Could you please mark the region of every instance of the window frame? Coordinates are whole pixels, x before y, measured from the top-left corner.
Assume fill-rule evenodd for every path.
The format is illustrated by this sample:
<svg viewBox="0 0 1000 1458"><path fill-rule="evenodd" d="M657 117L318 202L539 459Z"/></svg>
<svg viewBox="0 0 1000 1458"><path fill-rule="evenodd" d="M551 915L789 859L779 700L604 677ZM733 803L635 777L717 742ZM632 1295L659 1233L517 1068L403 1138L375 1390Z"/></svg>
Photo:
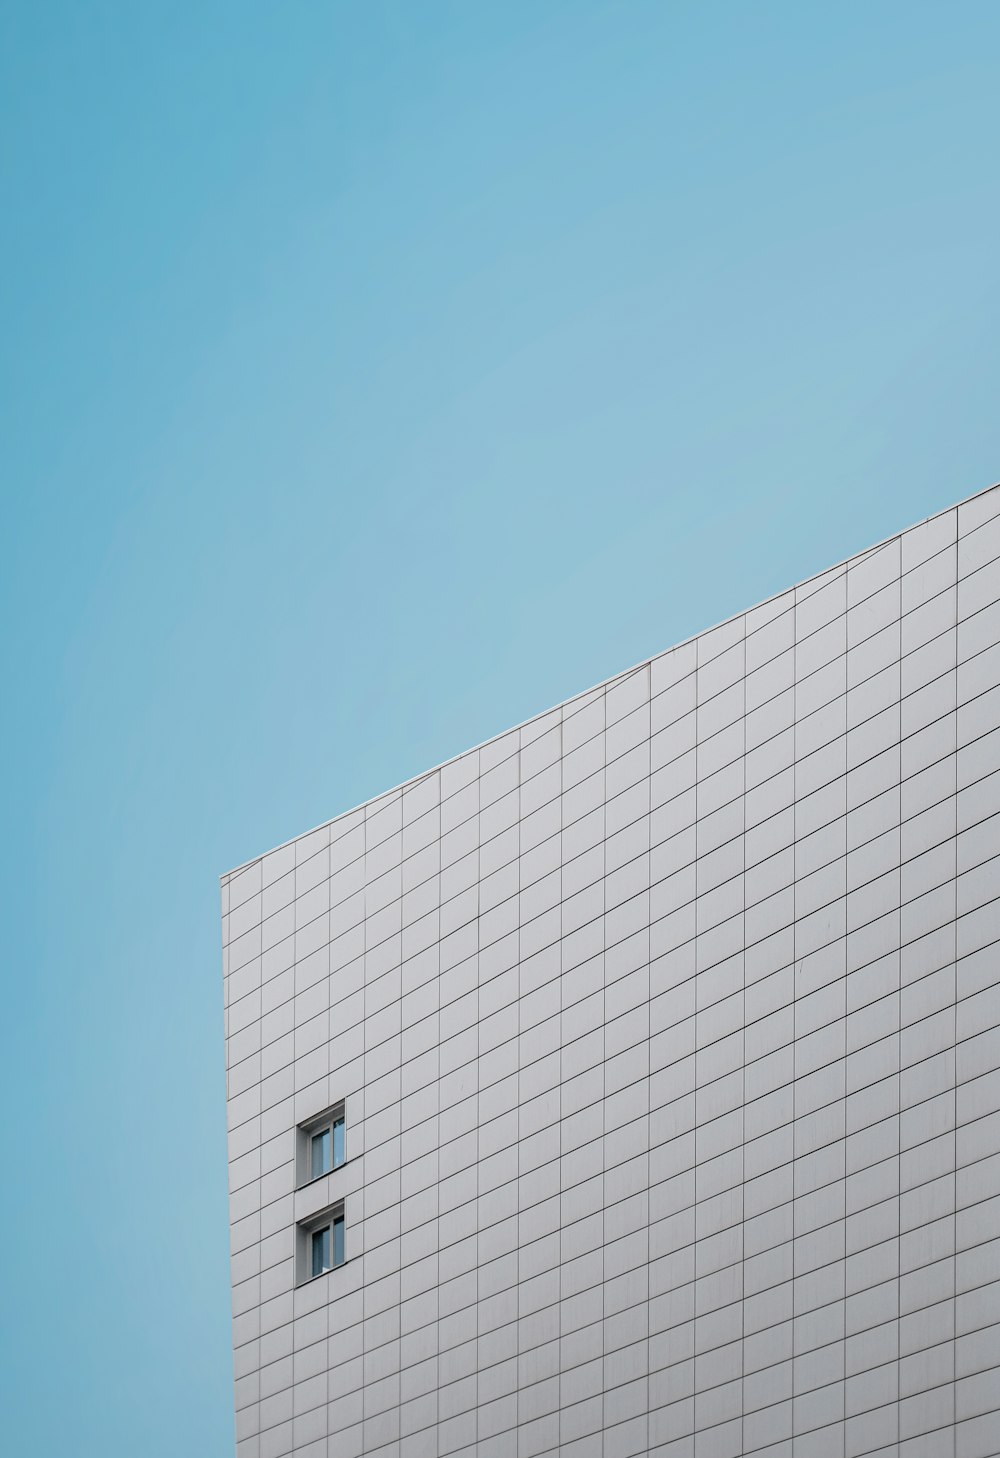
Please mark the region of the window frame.
<svg viewBox="0 0 1000 1458"><path fill-rule="evenodd" d="M297 1126L297 1172L296 1187L301 1188L333 1174L347 1163L346 1134L346 1103L342 1100ZM327 1132L330 1136L330 1167L314 1174L314 1141ZM341 1158L337 1160L338 1142Z"/></svg>
<svg viewBox="0 0 1000 1458"><path fill-rule="evenodd" d="M346 1219L345 1204L342 1200L297 1225L296 1232L296 1286L305 1285L341 1268L347 1262L346 1243ZM329 1232L329 1255L330 1263L319 1270L315 1270L316 1254L316 1238Z"/></svg>

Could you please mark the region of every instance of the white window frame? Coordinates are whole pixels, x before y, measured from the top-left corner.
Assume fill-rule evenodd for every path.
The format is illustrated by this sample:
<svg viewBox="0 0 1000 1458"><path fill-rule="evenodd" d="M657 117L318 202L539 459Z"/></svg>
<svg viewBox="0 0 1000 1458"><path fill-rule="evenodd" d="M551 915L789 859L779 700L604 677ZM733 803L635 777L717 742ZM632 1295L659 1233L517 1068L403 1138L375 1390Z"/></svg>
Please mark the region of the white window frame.
<svg viewBox="0 0 1000 1458"><path fill-rule="evenodd" d="M297 1127L296 1172L296 1186L302 1187L333 1174L347 1162L347 1131L345 1102L341 1101L306 1121ZM313 1139L329 1131L331 1162L330 1168L318 1174L313 1174ZM342 1158L336 1162L336 1128L339 1124L342 1128Z"/></svg>
<svg viewBox="0 0 1000 1458"><path fill-rule="evenodd" d="M303 1285L339 1269L346 1263L346 1218L344 1201L338 1202L299 1224L296 1228L296 1285ZM315 1236L325 1229L330 1231L330 1264L316 1273L313 1269L313 1241ZM341 1260L336 1260L337 1241L336 1228L339 1222L341 1230Z"/></svg>

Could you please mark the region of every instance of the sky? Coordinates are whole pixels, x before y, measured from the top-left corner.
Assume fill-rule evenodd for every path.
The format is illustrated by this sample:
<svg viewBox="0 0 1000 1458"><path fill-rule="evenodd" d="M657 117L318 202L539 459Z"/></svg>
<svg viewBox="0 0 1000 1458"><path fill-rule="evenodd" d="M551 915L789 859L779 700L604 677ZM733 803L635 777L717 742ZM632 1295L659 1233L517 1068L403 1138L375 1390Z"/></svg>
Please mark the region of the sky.
<svg viewBox="0 0 1000 1458"><path fill-rule="evenodd" d="M994 3L704 3L574 0L344 0L291 4L0 0L0 635L4 948L0 1029L0 1407L5 1451L40 1458L231 1458L233 1451L219 873L1000 478L1000 142L996 95L1000 10Z"/></svg>

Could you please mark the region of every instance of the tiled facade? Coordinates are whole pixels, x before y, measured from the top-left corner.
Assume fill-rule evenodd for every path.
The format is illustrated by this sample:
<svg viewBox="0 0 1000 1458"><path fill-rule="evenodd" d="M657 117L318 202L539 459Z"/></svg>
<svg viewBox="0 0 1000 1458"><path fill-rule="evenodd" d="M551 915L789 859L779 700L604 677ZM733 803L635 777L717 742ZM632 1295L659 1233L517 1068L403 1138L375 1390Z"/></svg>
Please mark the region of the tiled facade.
<svg viewBox="0 0 1000 1458"><path fill-rule="evenodd" d="M962 504L223 877L238 1458L434 1458L438 1456L760 1458L980 1458L1000 1452L1000 487ZM296 1125L344 1100L347 1162L297 1191ZM346 1263L297 1285L296 1225L343 1198Z"/></svg>

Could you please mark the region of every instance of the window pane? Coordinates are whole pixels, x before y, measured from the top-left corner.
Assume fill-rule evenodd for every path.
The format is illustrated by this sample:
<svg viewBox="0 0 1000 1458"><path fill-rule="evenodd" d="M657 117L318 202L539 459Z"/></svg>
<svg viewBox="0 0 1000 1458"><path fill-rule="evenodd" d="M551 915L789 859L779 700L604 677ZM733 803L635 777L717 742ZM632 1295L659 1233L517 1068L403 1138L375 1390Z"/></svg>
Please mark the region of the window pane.
<svg viewBox="0 0 1000 1458"><path fill-rule="evenodd" d="M313 1136L311 1142L312 1154L311 1177L316 1178L326 1173L332 1168L331 1159L331 1130L327 1128Z"/></svg>
<svg viewBox="0 0 1000 1458"><path fill-rule="evenodd" d="M333 1265L338 1266L344 1262L344 1216L337 1216L333 1223Z"/></svg>
<svg viewBox="0 0 1000 1458"><path fill-rule="evenodd" d="M326 1226L321 1229L314 1231L312 1235L312 1276L318 1276L330 1268L330 1227Z"/></svg>
<svg viewBox="0 0 1000 1458"><path fill-rule="evenodd" d="M337 1167L343 1163L345 1158L345 1121L341 1116L333 1125L333 1166Z"/></svg>

